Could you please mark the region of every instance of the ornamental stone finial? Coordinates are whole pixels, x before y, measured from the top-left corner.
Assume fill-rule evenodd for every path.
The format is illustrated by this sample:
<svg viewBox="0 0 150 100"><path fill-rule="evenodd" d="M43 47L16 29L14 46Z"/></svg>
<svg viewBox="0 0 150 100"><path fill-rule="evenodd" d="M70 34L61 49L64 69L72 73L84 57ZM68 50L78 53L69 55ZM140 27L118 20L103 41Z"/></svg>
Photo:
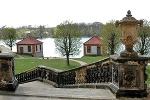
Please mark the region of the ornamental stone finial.
<svg viewBox="0 0 150 100"><path fill-rule="evenodd" d="M143 25L143 21L141 20L136 20L133 16L132 18L131 12L129 9L127 12L126 18L125 16L122 20L118 21L118 19L115 24L117 28L119 25L121 28L121 35L120 40L125 46L125 50L122 52L121 52L120 56L123 57L136 57L138 56L137 51L136 53L133 49L133 45L138 41L137 31L138 27L138 25L142 26Z"/></svg>
<svg viewBox="0 0 150 100"><path fill-rule="evenodd" d="M130 17L133 15L131 15L131 11L129 9L127 12L127 15L125 16Z"/></svg>

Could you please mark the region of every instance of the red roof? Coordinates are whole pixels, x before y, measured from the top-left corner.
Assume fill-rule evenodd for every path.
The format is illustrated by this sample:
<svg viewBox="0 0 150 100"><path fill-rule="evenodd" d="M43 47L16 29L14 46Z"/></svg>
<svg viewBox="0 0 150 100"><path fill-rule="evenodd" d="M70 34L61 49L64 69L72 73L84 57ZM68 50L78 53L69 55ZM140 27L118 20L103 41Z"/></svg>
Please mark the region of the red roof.
<svg viewBox="0 0 150 100"><path fill-rule="evenodd" d="M100 38L98 36L94 36L92 37L83 44L85 45L89 44L88 45L90 44L91 45L97 45L101 44Z"/></svg>
<svg viewBox="0 0 150 100"><path fill-rule="evenodd" d="M27 35L27 37L15 44L41 44L44 43L40 41L29 35Z"/></svg>

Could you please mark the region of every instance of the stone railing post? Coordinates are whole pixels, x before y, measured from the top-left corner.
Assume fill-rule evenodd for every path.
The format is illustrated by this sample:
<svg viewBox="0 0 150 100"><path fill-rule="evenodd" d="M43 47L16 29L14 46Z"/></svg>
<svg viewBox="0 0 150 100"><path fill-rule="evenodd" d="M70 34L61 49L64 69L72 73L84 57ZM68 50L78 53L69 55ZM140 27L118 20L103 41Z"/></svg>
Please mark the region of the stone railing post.
<svg viewBox="0 0 150 100"><path fill-rule="evenodd" d="M133 50L133 46L138 40L137 31L138 25L142 26L143 22L142 20L137 20L131 15L131 11L129 10L127 13L126 17L119 21L116 21L116 26L120 26L121 28L121 35L120 40L125 46L125 50L118 55L112 55L111 54L110 59L113 59L110 61L112 68L112 83L110 84L110 88L116 95L117 96L133 96L142 97L147 95L146 90L146 83L145 85L146 78L145 80L146 75L145 70L147 65L148 57L144 56L139 56L138 53Z"/></svg>
<svg viewBox="0 0 150 100"><path fill-rule="evenodd" d="M12 53L0 53L0 90L13 91L15 91L18 86L18 81L15 76L14 73L14 54Z"/></svg>

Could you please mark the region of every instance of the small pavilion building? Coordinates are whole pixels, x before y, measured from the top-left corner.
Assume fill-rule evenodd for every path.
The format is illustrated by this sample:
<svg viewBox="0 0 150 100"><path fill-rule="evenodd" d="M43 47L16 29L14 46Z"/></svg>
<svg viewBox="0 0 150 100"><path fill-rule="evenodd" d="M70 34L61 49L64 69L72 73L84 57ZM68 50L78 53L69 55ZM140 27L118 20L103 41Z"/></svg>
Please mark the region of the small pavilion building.
<svg viewBox="0 0 150 100"><path fill-rule="evenodd" d="M84 56L88 55L99 56L103 55L102 43L100 38L98 36L94 36L92 37L84 43L83 42L84 50Z"/></svg>
<svg viewBox="0 0 150 100"><path fill-rule="evenodd" d="M27 37L17 43L16 42L17 48L17 54L28 54L33 56L34 57L43 57L43 42L40 41L36 39L29 34L28 33Z"/></svg>

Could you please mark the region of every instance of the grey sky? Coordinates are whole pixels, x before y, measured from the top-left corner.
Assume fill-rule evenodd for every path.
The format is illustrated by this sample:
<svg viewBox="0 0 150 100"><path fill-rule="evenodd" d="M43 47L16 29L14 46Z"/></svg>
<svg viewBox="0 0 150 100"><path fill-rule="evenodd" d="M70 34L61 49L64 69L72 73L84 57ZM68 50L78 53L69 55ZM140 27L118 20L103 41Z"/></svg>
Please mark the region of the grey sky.
<svg viewBox="0 0 150 100"><path fill-rule="evenodd" d="M150 21L150 5L150 1L148 0L0 0L0 26L7 25L5 26L12 27L10 26L15 27L26 25L46 25L50 27L54 27L59 24L66 20L70 20L77 23L84 22L86 23L98 21L104 23L108 22L113 19L116 20L120 20L124 17L126 16L127 10L131 10L131 14L138 20L141 19L145 19L149 21Z"/></svg>

